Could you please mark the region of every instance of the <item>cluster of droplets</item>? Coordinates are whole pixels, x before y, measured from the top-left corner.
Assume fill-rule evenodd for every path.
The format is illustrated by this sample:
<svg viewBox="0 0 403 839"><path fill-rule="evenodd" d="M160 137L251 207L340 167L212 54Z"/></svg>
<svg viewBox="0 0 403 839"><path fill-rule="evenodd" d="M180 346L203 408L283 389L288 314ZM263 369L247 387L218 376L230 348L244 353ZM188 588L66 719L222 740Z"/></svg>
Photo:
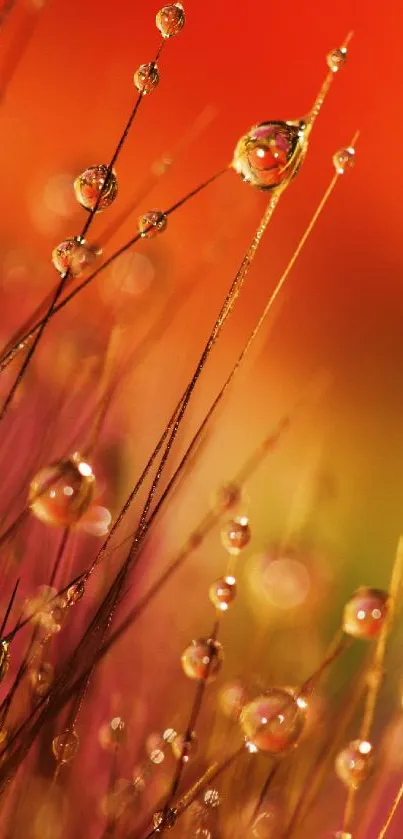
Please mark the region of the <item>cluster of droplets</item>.
<svg viewBox="0 0 403 839"><path fill-rule="evenodd" d="M154 768L162 765L166 757L166 752L177 733L172 729L167 729L161 736L157 733L153 733L148 736L145 743L145 750L147 759L143 761L141 765L136 765L133 770L131 779L125 778L118 778L107 793L101 800L100 804L103 815L115 821L120 818L127 809L132 806L138 806L138 799L144 793L147 783L151 778ZM127 733L125 724L122 718L118 716L101 726L98 737L100 745L104 750L114 753L126 740Z"/></svg>
<svg viewBox="0 0 403 839"><path fill-rule="evenodd" d="M115 169L105 164L98 164L86 168L74 181L74 192L77 202L86 210L92 214L101 212L109 208L118 196L118 181ZM61 275L76 277L92 265L101 252L98 248L87 244L82 235L64 240L53 250L52 261L56 269ZM183 6L179 1L165 6L156 14L156 25L164 42L180 33L185 23L185 14ZM133 83L141 97L151 95L160 83L160 76L157 60L140 65L133 75ZM139 217L138 226L141 237L151 237L163 231L167 223L166 215L162 211L154 210Z"/></svg>
<svg viewBox="0 0 403 839"><path fill-rule="evenodd" d="M139 778L137 770L133 775L133 779L121 778L116 779L106 794L101 798L100 807L102 814L107 818L115 821L121 817L126 810L136 802L138 797L143 791L145 785L145 781L143 777ZM99 730L98 739L102 749L115 755L126 741L127 737L126 724L121 716L116 716L101 726Z"/></svg>
<svg viewBox="0 0 403 839"><path fill-rule="evenodd" d="M227 611L236 597L236 581L231 569L234 561L247 546L251 537L249 522L245 515L231 519L223 528L221 536L222 543L229 556L230 568L227 574L214 582L209 588L209 598L218 616ZM209 683L215 680L222 667L224 656L222 646L215 637L204 637L192 641L185 649L181 657L182 669L187 677L200 683ZM187 763L193 755L197 747L197 737L194 731L178 734L172 730L171 735L171 744L174 757L183 764ZM214 500L214 512L219 516L235 509L241 500L241 490L233 484L222 488ZM169 807L155 813L153 819L154 831L158 833L172 828L176 823L177 813L174 808ZM165 757L165 734L162 739L157 735L148 740L152 747L152 759L157 762L162 762ZM205 819L199 819L197 824L192 824L192 834L202 839L211 839L212 833ZM219 794L212 789L204 800L204 806L213 808L219 804ZM195 533L191 541L193 547L199 544L199 534Z"/></svg>
<svg viewBox="0 0 403 839"><path fill-rule="evenodd" d="M28 504L31 513L39 520L47 525L64 528L71 528L77 525L91 507L95 490L95 478L90 464L77 452L71 456L41 469L32 480L29 487ZM34 695L42 698L48 692L54 677L54 666L42 657L46 642L62 628L68 608L80 601L85 592L85 582L81 580L70 586L63 598L53 589L44 586L35 597L25 603L25 615L43 634L39 646L31 657L27 673L28 682ZM74 181L74 193L79 204L91 214L108 209L115 202L118 192L118 183L115 170L103 163L86 168ZM82 235L65 239L52 251L52 261L57 271L65 278L78 276L93 264L102 251L96 247L88 244ZM180 33L185 23L184 9L180 1L164 6L156 15L156 25L163 39L167 40ZM79 746L79 738L73 726L54 737L52 745L54 757L59 765L70 762L75 756ZM141 96L150 94L159 84L159 71L156 62L140 65L134 76L134 83ZM150 238L165 229L167 222L166 214L153 209L139 218L138 227L141 237ZM6 677L10 661L9 643L3 639L0 643L0 683ZM112 739L114 734L113 720L109 728Z"/></svg>
<svg viewBox="0 0 403 839"><path fill-rule="evenodd" d="M137 768L136 773L137 778L141 778L144 787L146 779L150 777L152 765L159 766L165 762L169 755L184 764L188 763L197 750L197 739L194 731L188 736L179 733L172 727L166 729L162 734L153 733L148 736L145 743L145 749L149 763ZM156 833L161 833L174 827L177 817L177 810L172 807L166 807L153 814L153 825Z"/></svg>
<svg viewBox="0 0 403 839"><path fill-rule="evenodd" d="M209 598L218 615L226 613L236 598L237 590L236 579L233 572L234 559L238 557L251 541L251 531L248 518L244 516L238 516L228 521L222 530L221 535L222 544L229 555L229 560L227 573L213 582L209 589ZM212 682L220 672L224 658L222 646L215 638L201 638L193 641L184 651L181 660L183 669L187 677L194 680ZM222 490L219 497L215 500L215 504L218 509L227 511L238 505L241 496L240 489L231 486Z"/></svg>
<svg viewBox="0 0 403 839"><path fill-rule="evenodd" d="M58 593L55 588L48 586L42 586L37 589L35 596L26 600L23 611L24 618L29 619L31 624L37 627L42 636L42 641L46 643L52 636L60 632L66 620L68 602L66 598Z"/></svg>
<svg viewBox="0 0 403 839"><path fill-rule="evenodd" d="M389 596L387 592L366 587L360 587L346 604L343 612L342 625L343 631L349 636L355 639L369 641L377 640L383 629L388 614ZM373 744L364 738L360 737L351 741L340 750L335 759L335 772L340 781L350 790L357 791L370 775L374 764ZM334 834L335 839L353 839L352 834L344 829ZM370 672L368 685L371 689L373 678L380 680L383 674Z"/></svg>
<svg viewBox="0 0 403 839"><path fill-rule="evenodd" d="M307 148L307 133L305 121L289 122L272 121L255 126L245 135L240 139L235 149L232 164L233 169L239 174L244 181L261 190L273 190L283 185L287 185L290 180L296 176L303 161ZM338 150L333 157L333 163L337 174L342 175L355 164L355 149L351 146Z"/></svg>
<svg viewBox="0 0 403 839"><path fill-rule="evenodd" d="M162 734L154 733L150 734L147 739L145 744L145 748L148 758L152 764L157 765L162 764L170 754L177 760L181 760L186 764L196 754L198 744L195 732L191 732L189 738L186 738L184 734L179 733L173 728L167 728Z"/></svg>
<svg viewBox="0 0 403 839"><path fill-rule="evenodd" d="M154 771L166 764L170 760L181 760L187 764L197 751L197 738L193 731L188 739L172 727L168 727L162 733L152 732L146 738L144 745L145 757L142 762L134 767L131 780L123 778L117 780L107 794L101 799L101 810L105 816L117 818L144 793L147 785L152 779ZM98 737L102 749L114 753L126 739L126 730L125 725L121 717L116 717L100 727Z"/></svg>
<svg viewBox="0 0 403 839"><path fill-rule="evenodd" d="M235 149L231 166L244 181L261 190L274 190L286 186L297 174L302 164L307 151L309 134L313 120L323 100L320 96L317 107L304 119L296 121L269 120L252 127L239 141ZM354 148L348 147L337 152L334 156L333 161L337 174L342 174L354 164ZM336 73L344 66L347 56L347 46L331 50L327 57L327 63L331 73Z"/></svg>
<svg viewBox="0 0 403 839"><path fill-rule="evenodd" d="M22 616L22 626L27 620L34 628L34 635L24 669L27 682L33 699L41 699L47 695L52 685L54 678L54 666L46 657L49 644L53 637L58 634L66 623L69 609L77 603L84 595L85 585L83 581L79 580L71 585L63 595L59 594L55 588L48 586L40 586L33 597L27 599L23 605ZM0 643L0 685L6 676L9 668L10 660L10 646L14 633L9 640L3 639ZM4 725L0 732L0 738L5 735ZM66 755L69 755L69 748L66 748ZM68 762L68 757L61 762Z"/></svg>
<svg viewBox="0 0 403 839"><path fill-rule="evenodd" d="M225 713L229 718L239 721L244 736L247 749L252 753L260 751L275 755L282 755L298 743L304 727L307 705L305 698L287 689L274 688L250 701L244 686L239 682L225 687L220 697L220 702ZM247 515L236 515L226 523L221 532L221 542L229 557L228 573L217 580L210 586L209 597L218 614L226 613L236 598L236 578L234 574L234 564L251 541L251 528ZM198 680L211 681L216 677L222 666L223 654L221 646L215 639L201 638L188 646L182 656L182 666L187 677ZM236 507L240 501L240 490L232 485L222 490L215 504L220 512Z"/></svg>
<svg viewBox="0 0 403 839"><path fill-rule="evenodd" d="M252 752L263 751L273 755L283 754L298 743L305 725L308 705L307 700L303 694L288 689L276 688L270 690L243 706L240 716L240 724L246 739L247 748ZM378 637L387 614L388 596L385 592L361 587L345 605L342 623L343 631L351 637L370 640ZM372 746L368 741L358 739L348 744L336 757L336 771L338 776L346 785L355 789L368 777L372 766Z"/></svg>
<svg viewBox="0 0 403 839"><path fill-rule="evenodd" d="M260 751L275 756L283 755L298 744L305 725L307 701L299 692L283 688L272 688L251 701L241 683L226 687L227 715L239 721L247 748L252 753ZM262 190L271 190L289 181L298 171L306 150L306 126L304 122L271 121L252 128L237 144L232 165L245 181ZM30 484L29 506L33 514L44 523L60 527L73 527L87 511L93 501L95 481L91 466L78 453L41 470ZM231 560L228 572L213 582L209 590L210 601L219 615L227 611L236 599L237 585L232 563L250 543L251 533L248 517L240 515L231 519L222 530L221 541ZM346 605L343 617L343 630L354 638L371 639L378 637L387 613L388 599L386 593L371 589L360 589ZM99 212L111 206L118 194L118 183L115 171L103 164L87 168L73 183L77 201L89 212ZM215 638L202 638L191 642L181 657L183 670L190 679L209 682L215 679L223 665L223 648ZM349 787L356 789L368 776L372 767L372 744L358 739L348 744L336 757L336 774ZM46 637L58 632L63 624L67 608L80 600L84 593L84 582L72 585L64 598L47 594L42 605L36 604L30 619L45 629ZM77 276L93 264L100 251L86 243L82 236L64 240L52 253L53 264L60 273ZM168 728L162 735L152 734L146 740L146 753L151 764L157 765L165 761L168 746L177 760L187 761L198 746L194 731L189 737ZM164 40L179 34L185 21L183 6L180 2L164 6L157 14L156 24ZM52 744L53 753L58 764L63 765L74 759L79 747L79 737L74 727L70 727L55 737ZM167 229L167 214L154 208L138 218L138 232L142 238L152 238ZM39 658L28 674L33 691L40 696L45 695L54 678L53 665ZM159 69L155 61L140 66L134 75L134 85L142 96L151 94L160 83ZM211 839L212 834L204 813L219 806L220 796L216 789L205 791L193 834L201 839ZM125 724L119 716L100 730L100 741L105 749L115 750L125 737ZM143 787L149 770L141 766L132 782L120 781L112 794L118 799ZM176 810L169 808L156 812L153 821L156 833L175 826ZM348 147L337 152L333 159L337 174L342 174L354 164L354 148ZM239 488L233 485L223 488L218 504L226 511L240 502ZM344 65L347 50L343 48L330 53L327 60L330 70L335 73ZM9 646L3 640L0 644L0 682L5 677L9 663ZM339 830L336 839L351 839L351 834Z"/></svg>
<svg viewBox="0 0 403 839"><path fill-rule="evenodd" d="M63 765L69 763L75 758L79 748L79 737L74 727L72 727L65 730L54 738L52 742L52 749L57 765Z"/></svg>

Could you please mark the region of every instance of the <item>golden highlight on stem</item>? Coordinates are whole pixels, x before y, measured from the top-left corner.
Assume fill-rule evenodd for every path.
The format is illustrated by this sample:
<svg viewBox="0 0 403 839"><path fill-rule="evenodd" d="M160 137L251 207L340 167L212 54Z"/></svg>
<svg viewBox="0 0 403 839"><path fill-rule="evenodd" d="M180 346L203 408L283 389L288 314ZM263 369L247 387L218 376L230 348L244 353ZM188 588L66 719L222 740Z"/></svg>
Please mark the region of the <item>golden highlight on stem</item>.
<svg viewBox="0 0 403 839"><path fill-rule="evenodd" d="M377 839L384 839L385 836L395 815L403 797L403 781L394 800L392 807L382 828L378 835Z"/></svg>
<svg viewBox="0 0 403 839"><path fill-rule="evenodd" d="M333 70L329 70L312 107L306 119L307 124L306 133L306 137L308 138L314 123L321 109L329 91L336 74ZM351 30L344 40L341 48L347 52L347 48L353 36L353 32Z"/></svg>

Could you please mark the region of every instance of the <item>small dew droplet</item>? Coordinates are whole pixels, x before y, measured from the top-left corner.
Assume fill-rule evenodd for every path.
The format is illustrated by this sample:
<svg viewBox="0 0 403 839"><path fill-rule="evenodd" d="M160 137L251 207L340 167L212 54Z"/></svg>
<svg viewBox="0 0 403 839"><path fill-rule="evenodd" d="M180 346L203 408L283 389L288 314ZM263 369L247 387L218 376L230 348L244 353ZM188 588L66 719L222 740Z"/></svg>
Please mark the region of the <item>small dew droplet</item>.
<svg viewBox="0 0 403 839"><path fill-rule="evenodd" d="M337 174L342 175L349 169L353 167L355 160L355 150L351 147L347 147L349 148L342 149L336 152L333 157L333 163L336 170Z"/></svg>

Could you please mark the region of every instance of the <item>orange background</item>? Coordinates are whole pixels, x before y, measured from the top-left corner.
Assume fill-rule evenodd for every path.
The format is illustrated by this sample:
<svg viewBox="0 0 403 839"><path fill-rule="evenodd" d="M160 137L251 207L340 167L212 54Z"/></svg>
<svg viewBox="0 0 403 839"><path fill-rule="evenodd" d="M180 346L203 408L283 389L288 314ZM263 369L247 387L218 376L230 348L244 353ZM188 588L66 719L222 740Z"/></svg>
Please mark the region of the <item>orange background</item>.
<svg viewBox="0 0 403 839"><path fill-rule="evenodd" d="M337 620L346 595L360 582L386 587L402 519L403 495L403 384L401 212L403 173L400 157L403 13L399 2L290 2L281 5L254 0L244 6L225 0L215 3L188 0L186 29L165 46L160 62L161 82L157 92L145 99L117 167L120 197L112 209L95 219L90 239L97 242L112 219L138 194L140 211L168 206L229 161L238 138L256 121L300 118L310 107L326 72L326 54L354 29L347 66L337 75L313 133L307 161L276 212L233 316L203 376L172 462L187 442L238 355L269 294L292 253L332 175L332 155L360 129L356 167L341 180L295 268L269 327L263 333L213 425L200 455L161 523L162 554L151 555L157 569L196 524L212 490L232 475L270 429L319 376L325 383L319 397L294 418L289 438L248 487L255 551L286 535L304 540L325 557L325 574L331 579L319 626L319 649ZM85 166L108 162L133 103L132 75L140 63L151 60L158 46L153 3L52 0L38 11L26 1L18 4L0 35L0 84L6 79L21 38L34 26L24 53L7 85L0 109L2 215L0 228L1 336L5 340L56 282L49 253L60 240L79 231L84 215L63 193L63 215L47 204L46 187L62 172L75 177ZM107 438L120 443L123 452L118 495L106 486L104 497L113 512L145 461L195 366L215 317L267 200L230 172L170 218L166 234L154 242L140 242L137 251L148 258L153 280L143 294L118 293L116 276L108 271L52 322L25 392L8 422L18 421L22 435L36 386L51 407L85 360L100 358L115 321L126 325L122 353L125 358L162 316L161 331L125 380L109 419ZM154 612L172 627L172 654L208 619L199 584L213 579L217 534L182 582L183 613L174 600ZM175 159L147 196L143 193L152 166L166 153ZM105 256L136 233L136 212L105 248ZM56 429L53 451L65 445L70 417L68 410ZM89 384L89 405L97 379ZM242 634L234 619L233 634Z"/></svg>

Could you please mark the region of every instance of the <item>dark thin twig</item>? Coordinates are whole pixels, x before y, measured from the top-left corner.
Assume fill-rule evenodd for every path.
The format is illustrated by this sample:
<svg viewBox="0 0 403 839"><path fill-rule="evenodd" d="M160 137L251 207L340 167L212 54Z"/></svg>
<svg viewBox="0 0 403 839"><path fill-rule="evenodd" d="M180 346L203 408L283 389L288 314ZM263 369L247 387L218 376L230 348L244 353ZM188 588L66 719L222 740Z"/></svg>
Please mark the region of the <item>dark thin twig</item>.
<svg viewBox="0 0 403 839"><path fill-rule="evenodd" d="M79 293L112 264L115 260L121 256L143 237L138 233L116 251L97 269L88 277L77 286L63 299L53 308L52 317L63 308ZM4 351L0 361L0 374L8 365L25 347L25 345L35 334L43 322L44 318L36 323L9 348ZM229 168L225 167L192 190L168 209L165 214L170 215L224 174Z"/></svg>
<svg viewBox="0 0 403 839"><path fill-rule="evenodd" d="M9 406L15 394L25 375L44 332L52 316L58 301L62 294L71 274L70 269L62 274L59 283L53 296L47 312L42 320L32 344L0 411L0 423L5 417ZM143 98L143 94L140 92L137 97L133 108L107 168L107 174L104 182L98 193L97 200L81 230L80 240L84 238L99 208L102 197L108 186L112 173L113 168L118 158L126 140ZM154 61L157 60L161 52L163 45L162 41Z"/></svg>
<svg viewBox="0 0 403 839"><path fill-rule="evenodd" d="M205 675L198 683L194 700L188 723L185 734L181 758L178 759L175 773L169 794L164 809L164 814L169 809L177 793L181 779L187 754L187 749L191 742L192 736L196 726L203 702L206 687L214 660L215 648L215 642L217 638L219 629L219 619L217 619L214 624L212 632L209 641L209 660L205 669Z"/></svg>
<svg viewBox="0 0 403 839"><path fill-rule="evenodd" d="M17 578L15 585L4 616L0 629L0 639L2 639L5 628L10 614L12 609L16 594L20 582L20 578Z"/></svg>

